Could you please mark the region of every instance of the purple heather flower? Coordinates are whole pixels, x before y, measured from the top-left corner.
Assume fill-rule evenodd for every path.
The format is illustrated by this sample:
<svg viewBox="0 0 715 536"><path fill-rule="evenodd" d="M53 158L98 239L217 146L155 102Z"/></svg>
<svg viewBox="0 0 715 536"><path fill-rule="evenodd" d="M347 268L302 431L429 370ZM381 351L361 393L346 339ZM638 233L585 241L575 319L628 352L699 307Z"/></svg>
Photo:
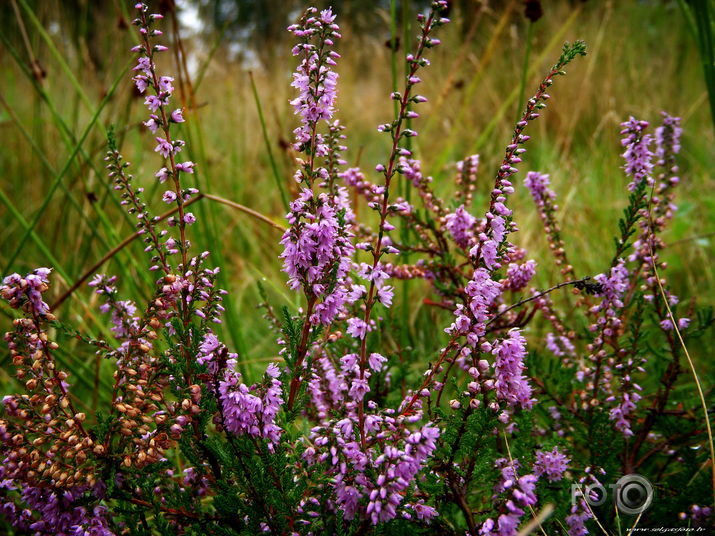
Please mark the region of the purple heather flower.
<svg viewBox="0 0 715 536"><path fill-rule="evenodd" d="M478 236L478 242L470 248L469 255L474 259L481 260L489 271L499 268L501 265L499 261L499 242L490 238L484 233L480 233ZM490 225L490 231L492 228Z"/></svg>
<svg viewBox="0 0 715 536"><path fill-rule="evenodd" d="M566 355L571 356L575 356L575 347L569 338L565 336L554 335L553 333L547 333L545 341L547 349L557 357L562 357Z"/></svg>
<svg viewBox="0 0 715 536"><path fill-rule="evenodd" d="M578 503L572 506L570 515L565 518L566 523L568 527L568 536L585 536L590 534L585 525L585 522L592 517L590 509L583 499L579 499Z"/></svg>
<svg viewBox="0 0 715 536"><path fill-rule="evenodd" d="M595 313L601 311L605 311L608 316L615 316L614 309L619 309L623 307L622 297L628 288L629 282L629 273L625 265L625 261L621 258L618 264L612 268L609 274L599 274L594 278L601 286L602 290L600 294L603 298L601 304L595 306L590 310Z"/></svg>
<svg viewBox="0 0 715 536"><path fill-rule="evenodd" d="M364 397L370 390L370 388L367 379L368 372L365 372L365 378L357 378L353 379L349 392L351 399L359 403Z"/></svg>
<svg viewBox="0 0 715 536"><path fill-rule="evenodd" d="M194 173L194 168L196 164L190 161L188 161L181 163L177 163L175 167L176 167L177 171L179 171L187 173Z"/></svg>
<svg viewBox="0 0 715 536"><path fill-rule="evenodd" d="M106 275L102 274L96 274L88 284L88 286L96 289L96 294L101 295L110 295L116 293L117 291L115 284L117 279L116 276L107 277Z"/></svg>
<svg viewBox="0 0 715 536"><path fill-rule="evenodd" d="M421 187L423 182L431 182L431 177L424 177L421 171L421 161L414 159L410 159L404 156L400 156L398 162L398 171L402 174L417 188Z"/></svg>
<svg viewBox="0 0 715 536"><path fill-rule="evenodd" d="M363 339L368 331L368 327L366 323L361 319L356 317L352 317L348 319L347 324L348 324L347 333L353 337L359 339Z"/></svg>
<svg viewBox="0 0 715 536"><path fill-rule="evenodd" d="M534 474L539 476L545 475L549 481L558 481L562 479L565 471L567 470L570 459L566 456L558 451L558 447L554 447L551 451L544 451L540 450L536 452L536 461L534 465Z"/></svg>
<svg viewBox="0 0 715 536"><path fill-rule="evenodd" d="M111 317L113 326L111 330L118 339L131 337L132 331L137 330L139 318L135 316L137 309L135 304L129 300L121 300L119 301L110 301L100 308L103 312L111 311L112 315Z"/></svg>
<svg viewBox="0 0 715 536"><path fill-rule="evenodd" d="M667 153L678 154L681 148L680 141L683 130L680 125L680 118L671 116L665 112L662 112L663 120L662 125L656 128L655 133L656 150L655 153L659 161L659 165L666 165L665 158Z"/></svg>
<svg viewBox="0 0 715 536"><path fill-rule="evenodd" d="M704 527L708 526L707 524L714 512L712 507L694 504L689 507L689 515L684 512L679 515L681 520L691 519L696 527Z"/></svg>
<svg viewBox="0 0 715 536"><path fill-rule="evenodd" d="M378 353L371 353L368 359L368 363L370 368L377 372L381 371L383 367L383 363L387 362L387 358Z"/></svg>
<svg viewBox="0 0 715 536"><path fill-rule="evenodd" d="M185 120L183 116L183 110L179 108L180 109L175 109L171 114L170 116L172 121L176 123L183 123Z"/></svg>
<svg viewBox="0 0 715 536"><path fill-rule="evenodd" d="M633 432L631 429L631 424L629 420L629 416L636 408L636 404L630 399L634 396L641 397L634 393L632 394L624 393L621 403L609 411L609 419L614 421L614 426L618 431L622 432L624 436L634 436Z"/></svg>
<svg viewBox="0 0 715 536"><path fill-rule="evenodd" d="M453 213L448 214L445 218L447 228L458 246L464 249L470 248L474 237L474 229L477 219L473 216L462 205Z"/></svg>
<svg viewBox="0 0 715 536"><path fill-rule="evenodd" d="M632 117L629 120L621 124L622 128L621 133L624 137L622 138L621 143L626 149L622 156L625 160L624 169L627 175L631 177L632 181L629 185L629 190L632 191L645 179L650 186L653 180L650 175L653 168L653 154L649 148L653 140L651 134L645 134L645 131L649 125L647 121L639 121Z"/></svg>
<svg viewBox="0 0 715 536"><path fill-rule="evenodd" d="M526 409L530 409L536 400L532 398L532 390L527 378L523 373L525 368L523 359L527 356L526 341L517 328L509 330L508 337L497 342L491 352L496 356L495 362L496 388L497 398L505 402L510 406L519 406Z"/></svg>
<svg viewBox="0 0 715 536"><path fill-rule="evenodd" d="M46 268L37 268L28 274L23 278L19 274L14 273L4 278L3 283L0 287L0 296L7 301L12 308L18 308L25 306L34 314L43 315L49 312L49 306L42 300L42 295L49 287L49 275L52 269Z"/></svg>
<svg viewBox="0 0 715 536"><path fill-rule="evenodd" d="M144 93L149 85L149 79L144 75L139 74L134 77L133 80L135 83L137 88L140 93Z"/></svg>
<svg viewBox="0 0 715 536"><path fill-rule="evenodd" d="M143 56L138 59L137 65L132 69L135 71L140 70L147 75L151 75L151 71L154 67L150 60L147 56Z"/></svg>
<svg viewBox="0 0 715 536"><path fill-rule="evenodd" d="M229 352L225 345L222 344L218 338L213 332L209 331L204 337L199 347L197 358L197 362L202 365L206 365L210 374L213 376L219 371L219 361L218 357L223 354L226 361L226 366L229 370L235 366L238 355L234 353Z"/></svg>
<svg viewBox="0 0 715 536"><path fill-rule="evenodd" d="M525 513L525 509L534 506L537 501L535 491L537 476L530 474L519 477L517 471L520 465L518 460L509 460L501 458L495 462L501 473L500 480L494 488L495 494L491 500L503 499L506 511L499 516L496 522L490 517L482 523L479 532L479 536L516 536L521 518Z"/></svg>
<svg viewBox="0 0 715 536"><path fill-rule="evenodd" d="M330 324L344 307L348 291L346 279L352 264L351 258L353 253L352 234L348 226L354 218L345 188L339 187L336 195L324 192L315 196L312 190L304 188L298 198L291 203L291 211L288 215L288 220L291 226L284 234L281 242L285 248L281 256L284 261L283 269L289 276L288 284L293 289L303 288L307 294L311 294L320 299L309 321L314 324Z"/></svg>
<svg viewBox="0 0 715 536"><path fill-rule="evenodd" d="M164 158L168 158L171 153L175 152L174 146L165 139L160 137L156 137L157 145L154 152L159 152Z"/></svg>
<svg viewBox="0 0 715 536"><path fill-rule="evenodd" d="M172 83L175 78L167 76L162 76L159 81L159 90L162 92L172 93L174 90Z"/></svg>
<svg viewBox="0 0 715 536"><path fill-rule="evenodd" d="M267 366L265 375L266 380L262 386L256 385L249 387L240 382L240 374L234 370L227 368L224 373L224 378L219 384L219 392L226 429L230 432L239 435L247 434L256 437L261 437L269 440L271 445L277 444L282 431L274 422L283 401L282 396L281 383L277 378L281 372L273 362Z"/></svg>
<svg viewBox="0 0 715 536"><path fill-rule="evenodd" d="M334 105L337 94L337 83L338 75L330 69L339 55L330 49L334 38L340 38L339 28L334 22L326 23L323 19L335 18L330 8L319 18L310 16L303 18L299 24L293 25L288 29L302 41L292 49L294 55L304 55L302 60L293 76L292 86L299 91L299 96L291 101L296 114L300 115L302 125L295 130L298 150L305 143L310 141L314 125L321 120L329 121L335 112ZM311 42L316 38L320 42L317 46Z"/></svg>
<svg viewBox="0 0 715 536"><path fill-rule="evenodd" d="M556 196L555 192L549 188L550 180L548 174L544 174L534 171L530 171L524 180L524 184L529 190L537 206L542 208L545 199L554 199Z"/></svg>
<svg viewBox="0 0 715 536"><path fill-rule="evenodd" d="M476 349L480 338L486 333L486 324L489 319L489 309L502 292L502 287L499 283L491 279L490 274L485 268L478 268L474 273L472 279L464 289L468 297L468 307L458 304L455 311L456 321L444 331L448 333L458 333L466 336L470 346Z"/></svg>
<svg viewBox="0 0 715 536"><path fill-rule="evenodd" d="M158 171L155 175L158 179L160 183L164 183L169 177L171 173L165 166Z"/></svg>
<svg viewBox="0 0 715 536"><path fill-rule="evenodd" d="M510 263L507 269L507 279L504 283L504 288L515 291L523 290L527 286L534 276L536 272L536 262L533 260L529 260L522 264Z"/></svg>
<svg viewBox="0 0 715 536"><path fill-rule="evenodd" d="M394 287L389 285L378 286L377 294L377 298L380 303L389 308L392 304L393 299L394 295Z"/></svg>
<svg viewBox="0 0 715 536"><path fill-rule="evenodd" d="M151 114L149 119L143 123L152 133L152 134L156 133L160 126L160 124L158 116L154 114Z"/></svg>
<svg viewBox="0 0 715 536"><path fill-rule="evenodd" d="M439 515L438 511L434 508L428 505L424 504L423 500L418 501L418 502L411 505L405 505L406 507L410 507L415 513L418 519L425 522L429 523L433 518Z"/></svg>
<svg viewBox="0 0 715 536"><path fill-rule="evenodd" d="M145 104L151 112L155 112L162 106L162 102L160 98L155 95L147 95L145 100Z"/></svg>
<svg viewBox="0 0 715 536"><path fill-rule="evenodd" d="M188 212L184 214L184 221L187 225L191 225L195 223L196 219L192 212Z"/></svg>
<svg viewBox="0 0 715 536"><path fill-rule="evenodd" d="M204 357L202 358L205 359L210 354L220 347L221 344L218 338L212 333L207 333L199 347L199 350Z"/></svg>
<svg viewBox="0 0 715 536"><path fill-rule="evenodd" d="M175 192L171 190L166 190L162 197L163 201L168 204L172 203L176 201L177 197Z"/></svg>
<svg viewBox="0 0 715 536"><path fill-rule="evenodd" d="M683 330L690 326L690 319L684 317L677 320L678 329ZM673 324L669 317L660 322L661 328L667 331L673 330Z"/></svg>

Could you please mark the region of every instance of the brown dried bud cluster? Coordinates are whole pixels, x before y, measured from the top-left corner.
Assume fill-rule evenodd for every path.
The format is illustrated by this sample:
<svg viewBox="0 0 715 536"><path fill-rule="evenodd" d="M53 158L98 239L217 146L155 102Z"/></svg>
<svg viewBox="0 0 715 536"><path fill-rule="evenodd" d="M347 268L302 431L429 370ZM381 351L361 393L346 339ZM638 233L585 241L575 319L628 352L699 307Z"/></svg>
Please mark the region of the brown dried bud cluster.
<svg viewBox="0 0 715 536"><path fill-rule="evenodd" d="M137 344L137 349L131 353L135 361L131 364L122 362L118 363L118 369L115 373L117 389L113 404L116 420L116 429L122 438L116 449L120 452L125 452L122 462L127 467L132 466L140 468L148 464L156 462L164 456L164 451L173 445L167 433L173 420L172 415L161 406L166 407L163 392L168 382L166 375L160 373L156 360L147 353L151 349ZM143 359L148 362L139 362Z"/></svg>
<svg viewBox="0 0 715 536"><path fill-rule="evenodd" d="M463 203L467 208L471 205L476 187L477 174L479 166L479 155L472 155L457 164L457 173L456 180L457 190L455 194L457 200Z"/></svg>
<svg viewBox="0 0 715 536"><path fill-rule="evenodd" d="M420 279L425 278L427 271L424 266L416 265L396 265L389 263L384 266L384 271L392 278L403 280L412 279Z"/></svg>
<svg viewBox="0 0 715 536"><path fill-rule="evenodd" d="M94 441L82 427L87 415L75 410L68 390L67 373L57 369L51 353L59 347L56 343L48 339L47 334L34 319L22 318L14 321L15 331L5 334L17 378L24 383L25 394L6 396L3 400L6 419L0 420L0 451L4 460L5 477L25 482L31 485L47 485L57 488L65 488L83 484L94 485L95 479L86 462L92 455Z"/></svg>
<svg viewBox="0 0 715 536"><path fill-rule="evenodd" d="M558 209L557 205L551 203L551 200L544 196L544 206L538 207L538 212L544 226L544 230L548 240L549 248L554 256L556 265L560 267L561 274L565 277L574 277L574 272L573 266L568 261L565 249L565 244L561 236L561 228L558 222L554 216L554 212Z"/></svg>

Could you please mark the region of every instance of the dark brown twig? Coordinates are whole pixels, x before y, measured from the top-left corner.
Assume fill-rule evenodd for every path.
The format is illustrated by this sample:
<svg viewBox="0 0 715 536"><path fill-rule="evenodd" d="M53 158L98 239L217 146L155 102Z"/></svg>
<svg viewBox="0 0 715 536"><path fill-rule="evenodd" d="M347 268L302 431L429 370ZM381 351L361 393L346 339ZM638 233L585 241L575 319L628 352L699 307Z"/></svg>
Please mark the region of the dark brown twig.
<svg viewBox="0 0 715 536"><path fill-rule="evenodd" d="M486 323L488 326L508 312L523 305L539 298L563 287L571 285L580 285L588 281L592 278L588 276L581 279L563 282L541 292L519 301L508 307L496 315Z"/></svg>

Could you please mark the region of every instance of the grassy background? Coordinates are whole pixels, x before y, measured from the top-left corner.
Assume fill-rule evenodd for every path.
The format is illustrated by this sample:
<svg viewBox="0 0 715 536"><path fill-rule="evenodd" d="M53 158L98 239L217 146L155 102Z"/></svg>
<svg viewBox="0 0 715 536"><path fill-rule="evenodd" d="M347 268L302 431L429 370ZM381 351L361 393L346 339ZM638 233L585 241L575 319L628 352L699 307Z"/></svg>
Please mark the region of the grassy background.
<svg viewBox="0 0 715 536"><path fill-rule="evenodd" d="M712 305L715 288L712 242L715 225L712 171L714 137L696 44L677 2L643 1L546 2L544 16L529 29L521 2L469 2L458 2L451 15L454 21L441 34L444 45L431 54L432 66L424 71L422 93L430 97L414 127L420 132L414 146L438 192L450 199L457 160L476 152L482 157L474 212L481 211L516 116L522 80L528 97L566 40L584 39L589 47L588 57L577 60L553 87L551 104L540 120L529 127L532 138L516 183L531 169L550 173L558 195L565 240L578 275L600 273L610 262L617 218L625 204L626 181L620 169L619 123L630 115L657 123L661 109L682 117L684 130L678 217L666 234L668 278L676 295ZM116 124L120 145L156 214L165 211L153 173L160 166L149 133L140 124L146 112L127 75L134 38L123 2L105 2L91 24L81 8L69 17L66 7L55 1L28 3L3 6L0 105L0 217L0 263L3 270L25 272L39 265L55 267L50 301L57 298L103 256L133 232L133 222L119 208L103 170L106 130ZM187 157L198 163L198 188L253 208L280 223L284 210L275 178L292 194L293 156L287 148L296 122L292 114L290 76L295 65L288 38L275 39L269 61L259 62L247 49L238 50L218 31L179 33L188 57L189 77L176 95L187 108L180 135L187 140ZM241 212L203 199L193 206L199 220L190 237L199 249L210 249L229 292L223 337L240 352L245 370L276 357L275 339L256 310L260 280L274 305L300 306L299 298L287 290L280 269L277 230ZM340 65L339 117L347 126L348 160L369 171L388 154L388 139L374 130L392 115L393 56L384 42L390 38L390 9L367 2L366 16L373 23L356 25L344 20ZM427 289L415 284L403 288L394 312L409 317L409 339L423 363L440 344L439 326L448 325L449 314L421 305ZM527 191L519 187L512 202L521 231L514 238L540 262L538 282L546 287L560 280ZM104 398L111 369L82 344L65 339L60 354L90 406ZM100 271L120 275L122 296L142 301L152 284L140 243L123 248ZM94 336L108 337L107 320L97 312L97 301L85 284L55 312L62 321ZM0 354L0 394L14 388L5 349ZM707 387L711 365L704 361L712 344L700 338L696 351ZM181 58L167 53L161 70L178 78ZM253 71L267 132L265 144L248 69ZM169 15L165 24L167 44L176 45ZM3 305L0 323L5 329L12 315ZM45 75L33 77L33 57ZM33 235L19 248L28 228Z"/></svg>

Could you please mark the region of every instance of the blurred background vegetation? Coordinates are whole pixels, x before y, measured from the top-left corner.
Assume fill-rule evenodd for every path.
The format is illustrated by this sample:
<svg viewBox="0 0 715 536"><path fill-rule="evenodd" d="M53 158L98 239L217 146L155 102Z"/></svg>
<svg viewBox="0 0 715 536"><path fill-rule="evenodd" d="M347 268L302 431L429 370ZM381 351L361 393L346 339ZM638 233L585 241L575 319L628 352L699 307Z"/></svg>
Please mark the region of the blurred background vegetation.
<svg viewBox="0 0 715 536"><path fill-rule="evenodd" d="M434 50L421 92L430 99L415 127L414 149L438 192L451 201L456 161L475 152L481 154L479 189L473 211L480 213L521 105L559 54L563 41L586 40L589 56L574 63L553 88L551 105L540 120L529 127L532 138L517 183L529 169L550 173L558 194L564 236L579 276L605 271L612 256L616 222L626 203L626 182L620 167L619 123L631 115L657 123L661 109L682 117L684 132L677 217L666 236L667 276L675 293L702 306L714 303L715 277L712 267L715 218L712 172L715 142L699 50L697 24L684 2L656 0L551 1L542 2L452 0L449 24L440 37L445 45ZM59 299L98 262L134 233L133 222L120 208L103 168L107 129L114 125L123 152L156 215L164 210L154 173L160 165L149 133L141 124L146 111L129 78L135 37L130 23L131 3L120 0L11 0L1 3L0 92L0 263L4 274L48 265L55 269L50 301ZM187 121L180 127L188 158L198 163L196 178L201 191L243 204L281 223L285 209L276 180L292 198L294 164L289 145L296 122L291 109L292 40L285 30L308 4L296 0L164 0L155 6L167 16L162 26L169 49L160 70L174 76ZM376 134L376 126L392 118L391 90L403 71L404 46L415 32L411 22L427 1L334 0L342 30L338 116L347 126L348 161L370 172L388 153L387 137ZM210 249L229 292L223 338L241 353L244 371L276 357L275 338L255 308L260 301L259 281L274 305L300 306L300 298L286 289L278 257L280 232L235 208L203 199L193 209L199 219L190 237L199 250ZM429 361L442 341L441 327L449 324L450 313L423 304L426 287L405 284L391 313L409 320L401 336L417 362ZM101 363L83 343L64 338L59 356L71 371L84 404L94 405L106 395L112 366ZM560 280L527 191L518 187L513 204L521 232L514 237L539 263L538 284L548 286ZM115 253L98 271L119 275L123 297L142 301L153 283L140 243L132 242ZM83 284L54 311L62 321L96 337L112 337L90 290ZM706 389L712 385L712 344L708 336L693 343ZM15 388L5 348L0 353L0 394ZM11 310L0 307L0 329L10 324Z"/></svg>

